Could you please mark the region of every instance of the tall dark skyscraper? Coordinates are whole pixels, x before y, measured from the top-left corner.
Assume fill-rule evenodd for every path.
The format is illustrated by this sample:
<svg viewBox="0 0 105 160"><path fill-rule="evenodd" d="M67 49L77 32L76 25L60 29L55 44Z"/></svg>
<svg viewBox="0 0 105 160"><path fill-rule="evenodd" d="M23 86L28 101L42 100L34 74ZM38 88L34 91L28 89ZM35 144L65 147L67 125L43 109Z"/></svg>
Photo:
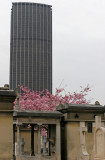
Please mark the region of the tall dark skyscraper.
<svg viewBox="0 0 105 160"><path fill-rule="evenodd" d="M22 85L27 87L32 90L39 91L40 91L44 89L48 89L51 93L52 89L52 7L49 5L33 3L25 3L21 2L23 3L14 3L12 4L11 17L11 30L10 51L10 89L14 89L19 85L17 84Z"/></svg>

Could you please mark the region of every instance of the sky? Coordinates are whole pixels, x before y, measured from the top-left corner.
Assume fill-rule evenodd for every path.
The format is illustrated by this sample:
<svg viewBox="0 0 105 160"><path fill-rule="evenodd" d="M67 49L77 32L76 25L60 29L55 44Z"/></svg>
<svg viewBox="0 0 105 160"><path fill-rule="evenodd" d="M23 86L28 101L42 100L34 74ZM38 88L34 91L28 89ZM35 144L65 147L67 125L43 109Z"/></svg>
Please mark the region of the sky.
<svg viewBox="0 0 105 160"><path fill-rule="evenodd" d="M81 86L85 87L89 84L91 88L91 92L89 93L88 98L91 99L91 103L95 103L95 101L99 101L101 105L105 105L105 0L25 0L16 1L8 0L4 1L0 0L0 59L0 86L2 86L9 83L9 74L10 52L10 16L11 12L12 2L30 2L43 3L52 5L53 27L53 93L55 90L55 88L64 88L68 92L79 91L80 87Z"/></svg>

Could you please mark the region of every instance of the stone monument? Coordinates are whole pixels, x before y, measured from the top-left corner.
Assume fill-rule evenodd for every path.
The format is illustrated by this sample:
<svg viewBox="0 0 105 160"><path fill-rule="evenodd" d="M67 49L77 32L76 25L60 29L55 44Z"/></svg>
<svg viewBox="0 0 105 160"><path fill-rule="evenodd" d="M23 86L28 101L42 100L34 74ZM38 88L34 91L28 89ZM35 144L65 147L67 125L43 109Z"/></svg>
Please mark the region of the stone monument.
<svg viewBox="0 0 105 160"><path fill-rule="evenodd" d="M94 139L94 160L101 160L105 159L105 128L103 127L101 127L101 117L100 116L96 116L96 128L94 136L95 136Z"/></svg>
<svg viewBox="0 0 105 160"><path fill-rule="evenodd" d="M85 135L87 131L87 129L85 125L85 122L80 122L80 150L78 160L89 160L89 154L87 153L85 141Z"/></svg>
<svg viewBox="0 0 105 160"><path fill-rule="evenodd" d="M25 146L24 138L21 138L20 141L20 150L21 154L24 154L24 144Z"/></svg>
<svg viewBox="0 0 105 160"><path fill-rule="evenodd" d="M45 136L43 136L43 155L47 155L48 154L46 145L47 143L47 137Z"/></svg>

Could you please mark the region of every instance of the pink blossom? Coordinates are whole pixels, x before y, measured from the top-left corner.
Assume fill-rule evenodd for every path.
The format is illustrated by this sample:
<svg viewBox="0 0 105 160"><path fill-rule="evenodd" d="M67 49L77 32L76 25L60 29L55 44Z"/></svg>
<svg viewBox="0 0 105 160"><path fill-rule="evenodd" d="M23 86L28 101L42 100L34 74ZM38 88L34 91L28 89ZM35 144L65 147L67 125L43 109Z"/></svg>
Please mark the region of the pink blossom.
<svg viewBox="0 0 105 160"><path fill-rule="evenodd" d="M87 94L90 90L90 88L88 84L87 87L83 88L82 86L80 92L76 92L72 93L68 92L70 93L66 94L63 96L61 94L64 90L63 88L59 89L56 88L56 90L55 95L52 94L47 90L39 92L32 91L32 92L28 89L26 87L20 86L20 88L22 91L23 92L19 94L20 98L19 100L19 104L22 110L39 110L52 111L56 110L56 106L58 106L58 105L63 103L74 104L88 104L90 101L85 98ZM14 103L16 106L16 99Z"/></svg>

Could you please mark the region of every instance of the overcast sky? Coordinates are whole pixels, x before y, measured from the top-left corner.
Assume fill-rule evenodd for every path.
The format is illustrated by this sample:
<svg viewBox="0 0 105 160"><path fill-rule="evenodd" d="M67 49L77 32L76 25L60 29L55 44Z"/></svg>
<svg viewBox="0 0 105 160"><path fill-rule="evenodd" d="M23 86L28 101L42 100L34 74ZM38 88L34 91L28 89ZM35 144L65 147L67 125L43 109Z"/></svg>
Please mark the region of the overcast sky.
<svg viewBox="0 0 105 160"><path fill-rule="evenodd" d="M56 87L64 87L68 91L72 91L79 90L80 85L81 86L85 87L88 83L91 87L91 91L88 97L93 98L92 103L94 103L97 99L103 106L105 103L105 0L35 0L29 1L31 0L23 1L24 2L35 2L51 4L53 12L53 92ZM21 1L14 1L9 0L3 1L0 0L0 86L9 83L9 76L10 42L10 14L11 10L12 2L23 2Z"/></svg>

